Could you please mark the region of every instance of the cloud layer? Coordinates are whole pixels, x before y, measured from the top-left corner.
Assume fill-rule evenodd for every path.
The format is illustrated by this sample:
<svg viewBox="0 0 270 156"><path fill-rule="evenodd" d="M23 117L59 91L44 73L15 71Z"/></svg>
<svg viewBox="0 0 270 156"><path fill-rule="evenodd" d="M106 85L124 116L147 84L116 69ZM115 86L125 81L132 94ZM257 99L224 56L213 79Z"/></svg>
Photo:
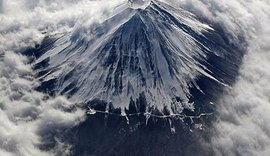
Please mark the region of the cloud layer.
<svg viewBox="0 0 270 156"><path fill-rule="evenodd" d="M270 119L269 115L270 109L270 86L269 82L270 78L270 69L269 65L270 53L270 47L268 43L270 42L270 31L269 27L270 23L270 1L266 0L221 0L217 1L211 0L178 0L180 1L170 0L182 7L193 12L201 17L219 25L226 30L227 34L231 36L231 41L237 45L241 44L241 37L247 40L248 45L241 45L247 48L247 51L243 61L237 81L232 87L232 89L228 89L216 104L218 108L219 117L218 121L214 124L213 131L210 136L211 140L209 148L214 151L214 155L228 155L233 156L240 155L255 156L253 155L264 156L269 155L270 151Z"/></svg>
<svg viewBox="0 0 270 156"><path fill-rule="evenodd" d="M269 44L270 40L270 31L269 27L270 21L270 16L269 12L270 6L268 1L253 1L245 8L256 20L253 21L256 27L254 28L256 33L251 35L252 36L249 42L247 53L244 59L243 63L237 83L233 87L233 89L228 91L227 95L221 98L219 104L220 120L215 126L216 132L212 140L212 144L216 151L217 155L241 155L254 156L252 155L265 156L270 154L270 118L269 114L270 110L270 86L269 82L270 78L270 69L269 65L270 53L270 48ZM253 29L249 27L246 32L249 33L248 29Z"/></svg>
<svg viewBox="0 0 270 156"><path fill-rule="evenodd" d="M20 54L23 50L36 44L41 42L44 37L44 32L51 33L56 33L68 31L80 24L85 23L89 23L106 18L106 10L117 5L122 1L112 1L108 2L104 1L72 0L24 0L20 1L14 0L0 0L0 96L0 155L7 156L11 155L34 156L53 155L61 151L61 155L69 155L69 146L56 137L50 137L50 136L60 132L64 129L73 127L84 120L85 111L79 109L73 108L74 102L68 101L66 97L61 96L55 97L50 97L42 93L33 90L39 83L34 78L34 72L27 58ZM56 143L56 148L48 151L43 151L38 148L48 142L52 142ZM50 138L45 141L44 138Z"/></svg>
<svg viewBox="0 0 270 156"><path fill-rule="evenodd" d="M270 53L270 47L268 43L270 42L270 31L269 27L270 23L270 2L266 0L252 0L248 1L244 0L222 0L218 1L204 0L199 1L195 0L180 0L180 5L209 20L222 26L232 38L231 42L236 42L241 41L241 37L244 37L248 42L246 54L243 61L237 81L232 87L232 89L228 89L224 95L216 102L220 116L218 120L214 125L214 130L210 137L211 139L210 148L214 151L215 155L228 155L233 156L240 155L255 156L253 155L264 156L269 155L270 151L270 119L269 115L270 109L270 86L269 82L270 78L270 70L269 65Z"/></svg>

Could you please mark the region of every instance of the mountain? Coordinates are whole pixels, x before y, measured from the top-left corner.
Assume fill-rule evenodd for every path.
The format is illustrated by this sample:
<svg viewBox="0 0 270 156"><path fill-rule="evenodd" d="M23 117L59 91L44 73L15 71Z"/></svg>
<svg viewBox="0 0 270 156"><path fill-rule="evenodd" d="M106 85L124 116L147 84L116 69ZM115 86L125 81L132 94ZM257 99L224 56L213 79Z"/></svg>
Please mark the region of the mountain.
<svg viewBox="0 0 270 156"><path fill-rule="evenodd" d="M181 8L156 0L130 0L129 3L121 5L114 9L107 20L94 23L87 27L79 25L72 31L64 33L48 35L38 47L28 51L26 55L33 55L35 59L33 61L34 67L41 84L37 89L52 95L67 95L78 107L89 108L87 119L79 125L60 134L53 134L45 138L50 143L42 145L42 149L49 149L55 146L55 135L62 141L73 145L72 150L74 155L165 155L195 155L203 151L202 155L210 155L208 151L198 141L205 137L205 131L215 117L215 101L225 88L229 88L235 81L244 52L240 45L230 41L230 37L223 27Z"/></svg>
<svg viewBox="0 0 270 156"><path fill-rule="evenodd" d="M100 23L95 23L88 27L77 28L73 31L66 33L51 35L45 38L43 42L35 51L35 68L42 83L39 89L54 94L65 94L78 103L85 103L93 107L97 101L107 103L104 111L108 111L110 107L119 108L125 115L132 106L133 112L152 112L152 110L160 110L169 114L190 114L197 115L212 111L212 102L221 90L233 83L242 54L237 48L231 44L221 28L208 24L191 13L180 8L174 7L164 2L158 1L134 1L134 3L122 5L115 9L110 18Z"/></svg>

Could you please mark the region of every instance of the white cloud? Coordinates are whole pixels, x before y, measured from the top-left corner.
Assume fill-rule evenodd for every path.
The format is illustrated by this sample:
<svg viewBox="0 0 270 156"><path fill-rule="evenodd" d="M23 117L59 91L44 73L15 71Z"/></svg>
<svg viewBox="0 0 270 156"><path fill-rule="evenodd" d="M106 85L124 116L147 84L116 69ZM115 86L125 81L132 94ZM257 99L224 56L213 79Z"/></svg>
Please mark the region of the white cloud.
<svg viewBox="0 0 270 156"><path fill-rule="evenodd" d="M219 112L222 114L219 122L215 126L218 135L213 137L212 142L213 146L216 147L216 152L222 155L251 155L265 156L270 153L270 118L269 114L270 110L270 86L269 82L270 78L270 70L269 65L270 53L270 48L269 44L270 38L270 31L265 29L269 25L263 25L262 30L258 32L258 36L252 40L248 49L248 52L244 59L243 65L237 82L234 86L232 90L228 91L229 93L222 98L219 104Z"/></svg>
<svg viewBox="0 0 270 156"><path fill-rule="evenodd" d="M28 47L34 46L36 43L40 43L44 36L41 31L52 33L72 30L70 29L76 25L78 21L91 23L90 21L96 19L100 20L105 19L104 13L108 8L113 7L122 1L111 0L111 1L67 0L0 0L0 94L0 155L44 156L53 155L60 151L64 155L69 153L68 146L56 139L57 147L51 151L42 151L37 146L44 143L42 139L41 135L48 135L53 130L60 130L64 128L70 128L83 121L85 112L77 108L71 112L66 110L72 107L75 104L67 100L67 98L60 96L53 98L34 90L35 86L39 84L34 78L34 72L28 62L27 58L21 55L22 50Z"/></svg>
<svg viewBox="0 0 270 156"><path fill-rule="evenodd" d="M234 86L223 95L217 103L218 113L220 113L220 117L216 123L214 123L214 132L210 135L211 140L210 147L214 151L215 155L227 155L234 156L238 155L253 156L268 156L270 152L270 82L269 84L270 77L270 36L270 31L269 27L270 23L270 1L266 0L221 0L217 1L213 0L181 0L177 1L173 0L169 0L174 2L198 15L222 26L229 34L232 38L231 42L236 42L240 41L238 37L242 35L247 41L247 51L244 57L243 63L240 70L240 73Z"/></svg>
<svg viewBox="0 0 270 156"><path fill-rule="evenodd" d="M84 119L84 112L78 109L73 112L66 112L64 108L70 108L72 104L64 97L49 98L48 100L43 100L47 96L32 89L36 82L32 80L31 69L29 65L23 64L25 58L16 54L10 52L10 53L4 55L3 61L0 62L1 69L0 70L0 97L1 95L0 104L0 142L1 152L12 153L15 155L51 155L51 153L40 151L36 146L41 143L39 133L46 133L49 128L57 129L58 128L72 127Z"/></svg>
<svg viewBox="0 0 270 156"><path fill-rule="evenodd" d="M269 65L270 55L270 31L269 27L270 23L270 2L266 0L252 0L248 1L244 0L228 0L212 1L208 0L192 1L181 0L183 6L198 13L207 18L222 25L234 37L243 34L248 43L247 48L247 52L244 58L237 81L232 88L225 93L217 103L218 111L220 114L220 118L214 125L214 132L211 137L211 147L214 151L216 155L228 155L232 156L236 155L240 155L255 156L253 155L264 156L269 155L270 151L270 86L269 82L270 78L270 69ZM234 42L238 40L231 40Z"/></svg>

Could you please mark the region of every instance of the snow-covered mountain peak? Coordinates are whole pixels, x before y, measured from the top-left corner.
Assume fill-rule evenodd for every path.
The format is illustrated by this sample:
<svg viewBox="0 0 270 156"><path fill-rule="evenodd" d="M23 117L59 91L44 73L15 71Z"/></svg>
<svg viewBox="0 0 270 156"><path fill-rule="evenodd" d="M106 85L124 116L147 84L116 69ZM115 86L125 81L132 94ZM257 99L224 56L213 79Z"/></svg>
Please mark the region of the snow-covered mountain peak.
<svg viewBox="0 0 270 156"><path fill-rule="evenodd" d="M152 0L128 0L129 6L134 9L144 9L148 6L150 5L151 1Z"/></svg>
<svg viewBox="0 0 270 156"><path fill-rule="evenodd" d="M229 47L225 45L222 37L212 28L198 19L191 13L180 8L176 8L162 2L157 1L153 1L143 9L124 8L118 13L102 23L93 25L85 31L80 31L57 35L46 38L36 54L37 56L36 65L42 85L43 90L49 89L56 94L68 94L75 101L82 103L90 103L98 101L102 101L116 108L128 109L129 105L133 105L137 109L142 106L147 110L154 109L163 110L165 107L169 113L181 113L185 110L196 111L198 106L203 104L194 104L195 99L201 94L206 95L204 88L207 82L200 82L204 79L223 86L229 81L225 74L230 75L235 69L227 70L225 66L223 70L216 70L230 63L223 57L230 54ZM207 61L214 57L217 57L218 62Z"/></svg>

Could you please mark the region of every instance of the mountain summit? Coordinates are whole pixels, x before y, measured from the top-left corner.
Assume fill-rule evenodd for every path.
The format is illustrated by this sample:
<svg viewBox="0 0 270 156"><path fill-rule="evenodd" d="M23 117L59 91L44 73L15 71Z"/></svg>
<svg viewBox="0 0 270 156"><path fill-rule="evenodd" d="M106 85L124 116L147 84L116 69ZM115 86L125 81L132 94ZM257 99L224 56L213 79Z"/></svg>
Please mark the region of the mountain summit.
<svg viewBox="0 0 270 156"><path fill-rule="evenodd" d="M150 5L151 1L152 0L128 0L129 4L131 8L138 9L139 8L144 9L148 6Z"/></svg>

